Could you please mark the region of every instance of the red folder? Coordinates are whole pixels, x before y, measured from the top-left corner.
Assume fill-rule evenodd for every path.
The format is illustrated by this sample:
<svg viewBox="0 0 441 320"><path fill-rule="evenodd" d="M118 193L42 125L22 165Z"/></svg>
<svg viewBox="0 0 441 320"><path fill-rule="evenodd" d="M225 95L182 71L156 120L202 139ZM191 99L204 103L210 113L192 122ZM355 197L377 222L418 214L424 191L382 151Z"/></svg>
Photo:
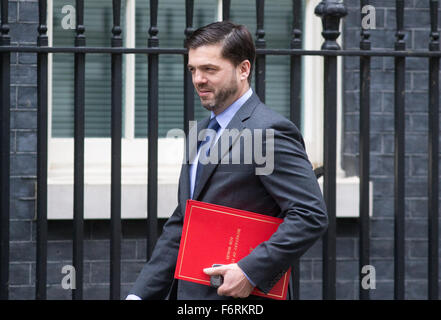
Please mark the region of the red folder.
<svg viewBox="0 0 441 320"><path fill-rule="evenodd" d="M210 286L210 277L203 272L204 268L210 267L214 264L228 264L235 263L247 255L259 244L269 239L283 221L282 219L237 209L191 200L187 200L186 210L176 269L175 278ZM269 298L282 300L286 299L287 291L291 270L288 270L267 295L256 288L251 294Z"/></svg>

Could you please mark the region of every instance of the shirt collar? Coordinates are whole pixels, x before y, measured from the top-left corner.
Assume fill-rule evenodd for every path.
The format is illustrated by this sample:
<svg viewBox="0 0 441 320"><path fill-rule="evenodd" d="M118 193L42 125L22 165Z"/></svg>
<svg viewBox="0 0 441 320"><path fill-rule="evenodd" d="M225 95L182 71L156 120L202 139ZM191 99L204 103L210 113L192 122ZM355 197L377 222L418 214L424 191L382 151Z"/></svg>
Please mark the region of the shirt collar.
<svg viewBox="0 0 441 320"><path fill-rule="evenodd" d="M229 123L236 113L241 107L251 96L253 92L251 88L252 87L250 87L247 92L243 94L243 95L217 116L215 115L213 111L211 111L211 114L210 119L211 119L216 116L216 118L217 121L222 129L225 129Z"/></svg>

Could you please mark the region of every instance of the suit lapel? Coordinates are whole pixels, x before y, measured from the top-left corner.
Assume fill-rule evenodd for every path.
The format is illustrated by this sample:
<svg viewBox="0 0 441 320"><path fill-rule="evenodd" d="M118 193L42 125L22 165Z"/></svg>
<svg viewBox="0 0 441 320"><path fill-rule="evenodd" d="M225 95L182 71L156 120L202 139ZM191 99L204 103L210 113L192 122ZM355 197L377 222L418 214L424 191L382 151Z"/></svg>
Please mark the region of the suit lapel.
<svg viewBox="0 0 441 320"><path fill-rule="evenodd" d="M181 172L181 176L179 182L179 194L180 204L183 211L185 211L186 206L186 202L190 197L190 191L189 170L189 166L186 162L182 165Z"/></svg>
<svg viewBox="0 0 441 320"><path fill-rule="evenodd" d="M255 107L260 101L256 94L253 94L242 106L233 117L220 137L216 143L213 147L213 149L218 148L218 150L222 150L218 146L222 139L222 137L228 134L227 131L230 129L237 129L240 133L245 127L243 122L250 117ZM195 189L193 195L193 199L197 199L208 180L211 176L225 154L229 152L234 144L238 139L240 134L232 141L228 141L228 147L224 153L218 152L218 160L214 163L209 163L205 166L201 176L200 180ZM206 128L210 118L204 120L205 126L201 123L201 127L200 130L198 124L198 135L201 128Z"/></svg>
<svg viewBox="0 0 441 320"><path fill-rule="evenodd" d="M197 137L200 131L208 126L209 121L209 117L197 122L197 128L190 128L189 134L186 138L186 144L184 148L185 155L184 162L181 169L181 175L179 181L179 190L181 202L180 204L184 211L185 210L186 204L187 199L190 199L190 169L192 158L196 155L197 141Z"/></svg>

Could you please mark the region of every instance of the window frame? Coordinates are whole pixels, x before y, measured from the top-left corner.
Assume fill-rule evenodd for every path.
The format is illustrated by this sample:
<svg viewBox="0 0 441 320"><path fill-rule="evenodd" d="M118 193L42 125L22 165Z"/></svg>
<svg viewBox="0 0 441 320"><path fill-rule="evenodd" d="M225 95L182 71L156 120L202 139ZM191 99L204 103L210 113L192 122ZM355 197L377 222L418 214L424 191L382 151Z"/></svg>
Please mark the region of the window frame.
<svg viewBox="0 0 441 320"><path fill-rule="evenodd" d="M143 219L147 217L147 138L135 138L135 54L124 54L124 68L125 76L124 87L125 121L122 142L122 218L130 218ZM48 219L73 219L73 138L52 138L52 73L53 69L52 54L48 54L48 211ZM110 138L85 138L85 200L84 219L110 219L110 166L111 142ZM323 162L323 63L317 64L315 59L324 59L321 57L304 56L303 120L303 135L306 145L306 151L314 167L320 166ZM158 138L158 200L165 199L167 201L158 201L158 217L163 218L169 217L177 204L177 188L182 159L175 154L183 154L184 138ZM341 57L338 57L337 130L337 211L337 217L358 217L358 193L359 177L347 178L341 164L342 126L342 68ZM314 9L320 0L305 0L305 22L304 49L319 50L322 42L321 31L321 21L314 13ZM136 0L126 0L126 15L123 40L125 47L135 47L136 24L135 19ZM53 45L53 0L48 0L48 11L47 15L49 46ZM217 0L217 19L222 21L222 0ZM352 201L345 196L352 191ZM343 34L338 40L340 44ZM322 178L318 183L323 184Z"/></svg>
<svg viewBox="0 0 441 320"><path fill-rule="evenodd" d="M139 190L146 189L147 175L147 138L135 138L135 54L124 54L124 66L125 80L123 84L124 88L124 129L122 141L122 200L122 218L129 218L142 219L147 217L147 200L146 193ZM53 68L53 54L49 53L48 58L48 219L73 219L73 172L74 138L58 138L52 136L52 112L53 102L52 98L53 86L52 74ZM111 137L104 138L85 138L85 178L85 198L84 219L110 219L110 199ZM180 159L176 159L176 151L183 153L184 138L159 138L158 145L158 198L165 195L168 201L158 203L158 217L167 218L177 204L177 187L181 165ZM126 0L126 23L124 27L123 46L134 49L136 32L135 16L136 0ZM48 0L48 14L47 12L49 46L53 46L53 0Z"/></svg>

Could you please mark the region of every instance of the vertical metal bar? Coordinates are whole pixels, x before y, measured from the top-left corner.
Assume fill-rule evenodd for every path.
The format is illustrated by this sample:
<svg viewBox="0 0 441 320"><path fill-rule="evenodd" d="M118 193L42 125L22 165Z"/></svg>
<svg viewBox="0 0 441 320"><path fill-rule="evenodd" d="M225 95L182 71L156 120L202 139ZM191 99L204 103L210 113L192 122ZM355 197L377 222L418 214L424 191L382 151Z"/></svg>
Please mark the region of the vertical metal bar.
<svg viewBox="0 0 441 320"><path fill-rule="evenodd" d="M37 223L36 238L37 242L36 255L37 264L36 265L36 299L46 299L47 269L47 188L48 144L48 53L39 52L37 55L37 84L38 88L37 99L38 106L37 117ZM39 0L39 22L37 43L38 47L47 47L48 43L46 18L47 12L47 0Z"/></svg>
<svg viewBox="0 0 441 320"><path fill-rule="evenodd" d="M290 59L290 74L291 78L290 87L290 118L298 128L301 128L301 95L302 89L301 85L302 69L302 57L299 55L292 55ZM292 36L290 45L291 49L302 49L302 19L303 9L302 2L300 1L293 0L293 23Z"/></svg>
<svg viewBox="0 0 441 320"><path fill-rule="evenodd" d="M301 85L302 69L302 56L292 55L290 59L290 119L300 130L301 126L301 95L302 89ZM292 31L292 36L290 45L291 49L302 49L302 20L303 10L302 1L292 0L292 7L293 22ZM300 298L300 261L297 259L292 268L292 282L290 288L290 298L296 300Z"/></svg>
<svg viewBox="0 0 441 320"><path fill-rule="evenodd" d="M439 220L438 222L439 208L438 196L439 190L439 142L438 138L439 130L439 80L438 76L440 70L439 57L429 58L429 128L428 141L429 145L428 158L429 163L428 168L428 241L428 298L431 300L437 300L439 295L439 285L438 281L439 267L438 253L439 247L438 238L439 230L438 232ZM439 51L440 46L439 42L438 21L438 1L431 0L430 4L431 22L431 29L429 51Z"/></svg>
<svg viewBox="0 0 441 320"><path fill-rule="evenodd" d="M148 57L148 183L147 207L148 209L147 226L148 230L147 249L147 258L150 259L157 239L157 202L158 160L158 67L159 59L158 54L149 54ZM158 47L159 45L157 22L158 8L158 0L150 0L150 18L151 24L149 31L148 47Z"/></svg>
<svg viewBox="0 0 441 320"><path fill-rule="evenodd" d="M230 12L231 0L222 0L222 17L223 21L227 21L230 20Z"/></svg>
<svg viewBox="0 0 441 320"><path fill-rule="evenodd" d="M327 208L329 225L323 240L323 299L336 299L336 132L337 110L337 56L325 56L324 59L324 183L323 187L325 200ZM347 14L347 10L344 4L337 2L324 0L318 4L314 13L322 18L323 30L322 34L326 40L322 46L322 50L341 50L336 40L340 34L339 27L341 18Z"/></svg>
<svg viewBox="0 0 441 320"><path fill-rule="evenodd" d="M9 229L10 207L10 52L4 52L0 54L0 191L0 283L0 300L7 300L9 289ZM1 0L0 46L10 46L10 41L8 19L8 0Z"/></svg>
<svg viewBox="0 0 441 320"><path fill-rule="evenodd" d="M360 56L360 110L359 125L360 131L359 140L360 156L359 160L360 174L360 184L359 189L360 197L359 210L360 214L359 225L359 296L360 300L369 300L369 289L364 289L361 282L364 275L362 271L364 266L369 265L370 257L369 234L370 234L369 217L370 204L369 199L370 141L370 70L371 58L368 56ZM370 35L369 31L365 29L361 25L361 33L360 50L371 50L371 43L369 39ZM369 4L369 0L361 0L361 8ZM365 14L361 13L361 20Z"/></svg>
<svg viewBox="0 0 441 320"><path fill-rule="evenodd" d="M335 148L336 144L336 89L337 91L336 82L337 67L335 57L325 57L324 62L325 83L324 102L324 182L324 198L327 206L329 223L327 231L323 240L323 299L336 299L336 152Z"/></svg>
<svg viewBox="0 0 441 320"><path fill-rule="evenodd" d="M394 189L395 198L394 215L394 256L395 260L394 267L394 297L399 300L404 299L405 281L405 223L405 209L404 205L405 197L404 187L405 179L405 148L404 142L405 136L405 57L395 57L395 111L395 166ZM404 0L396 0L396 13L397 27L395 47L395 51L400 51L405 50L404 33L403 27L404 21Z"/></svg>
<svg viewBox="0 0 441 320"><path fill-rule="evenodd" d="M194 120L194 87L192 81L192 77L191 72L187 69L188 61L188 54L185 54L184 57L184 130L187 137L189 130L189 121ZM191 35L194 31L193 26L194 0L186 0L186 24L184 46L185 48L187 40Z"/></svg>
<svg viewBox="0 0 441 320"><path fill-rule="evenodd" d="M83 260L84 216L84 141L85 135L84 131L85 115L85 53L75 53L75 73L74 116L74 199L73 210L74 214L73 229L73 265L75 269L75 277L76 285L75 290L72 290L72 299L80 301L83 297ZM76 0L76 28L75 47L83 47L86 45L84 31L84 0Z"/></svg>
<svg viewBox="0 0 441 320"><path fill-rule="evenodd" d="M265 102L265 78L266 62L266 58L265 54L256 54L256 62L255 84L256 92L262 102ZM264 37L265 36L264 25L264 0L256 0L256 12L257 26L256 35L257 37L255 43L256 49L265 49L266 45Z"/></svg>
<svg viewBox="0 0 441 320"><path fill-rule="evenodd" d="M115 300L120 300L121 271L121 171L121 149L122 127L122 53L116 53L111 55L111 84L111 144L111 230L110 253L110 299ZM120 26L121 4L121 0L113 0L113 23L111 43L112 47L122 47L122 39L121 35L122 31Z"/></svg>

